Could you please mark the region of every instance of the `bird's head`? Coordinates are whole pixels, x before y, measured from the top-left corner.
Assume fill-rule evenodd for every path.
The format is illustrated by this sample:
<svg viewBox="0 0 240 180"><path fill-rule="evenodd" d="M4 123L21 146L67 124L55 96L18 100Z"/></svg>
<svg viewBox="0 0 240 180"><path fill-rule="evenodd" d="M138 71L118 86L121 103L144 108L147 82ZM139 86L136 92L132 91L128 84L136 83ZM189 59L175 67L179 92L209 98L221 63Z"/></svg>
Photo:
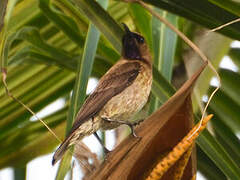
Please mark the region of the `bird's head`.
<svg viewBox="0 0 240 180"><path fill-rule="evenodd" d="M124 24L123 24L125 31L126 32L122 39L122 55L124 59L131 60L137 60L150 61L151 57L150 56L149 50L145 40L144 37L137 33L133 32L130 31L128 27Z"/></svg>

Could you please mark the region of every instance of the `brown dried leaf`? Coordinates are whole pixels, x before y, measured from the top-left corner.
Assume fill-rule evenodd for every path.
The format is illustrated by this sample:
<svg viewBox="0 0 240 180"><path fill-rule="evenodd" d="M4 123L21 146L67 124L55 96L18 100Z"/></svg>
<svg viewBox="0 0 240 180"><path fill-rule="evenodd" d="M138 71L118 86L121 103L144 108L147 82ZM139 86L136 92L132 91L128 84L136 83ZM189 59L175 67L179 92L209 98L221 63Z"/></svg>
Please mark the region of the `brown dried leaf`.
<svg viewBox="0 0 240 180"><path fill-rule="evenodd" d="M189 132L193 124L193 116L190 96L194 84L201 73L206 66L206 62L171 98L157 111L136 128L136 134L142 138L135 138L130 136L126 139L112 152L107 156L106 161L87 179L112 179L130 179L142 179L148 175L151 170L158 161L160 155L165 154L172 150L175 145ZM188 162L187 167L183 174L184 179L191 179L195 173L195 164L194 157L191 157L191 161ZM171 180L166 175L165 179Z"/></svg>

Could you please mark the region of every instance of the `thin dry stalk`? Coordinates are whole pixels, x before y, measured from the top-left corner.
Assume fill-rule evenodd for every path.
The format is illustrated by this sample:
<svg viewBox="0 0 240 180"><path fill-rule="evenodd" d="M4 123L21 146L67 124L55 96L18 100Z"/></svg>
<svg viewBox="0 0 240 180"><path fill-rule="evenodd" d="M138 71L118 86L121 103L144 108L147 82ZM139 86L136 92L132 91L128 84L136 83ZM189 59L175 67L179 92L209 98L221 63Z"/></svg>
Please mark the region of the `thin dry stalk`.
<svg viewBox="0 0 240 180"><path fill-rule="evenodd" d="M8 88L6 80L7 76L7 73L6 69L2 69L2 81L4 85L5 90L7 95L15 101L19 103L21 105L35 117L47 128L50 132L61 144L62 141L61 140L53 131L43 120L36 115L37 114L33 112L30 108L17 98L13 96L13 95Z"/></svg>
<svg viewBox="0 0 240 180"><path fill-rule="evenodd" d="M8 88L6 80L7 76L7 72L6 69L2 68L2 81L4 85L5 90L7 95L11 98L17 102L21 105L28 111L44 125L57 140L61 143L62 143L62 141L53 131L46 123L33 112L30 108L17 98L13 96L9 89ZM84 149L81 142L79 142L80 144L76 144L76 147L77 149L75 153L69 149L69 151L73 156L79 153L77 152L80 152L79 149L82 149L82 152L86 152L81 156L84 156L85 154L86 158L88 154L88 156L88 157L92 158L94 163L94 167L98 165L97 163L98 161L96 157L92 155L91 151L85 146ZM87 165L89 164L85 163L86 161L81 162L80 158L78 158L79 162L80 165L81 163L81 167L87 171L85 172L92 172L92 168ZM88 150L88 153L86 156L86 153ZM82 159L84 159L83 157Z"/></svg>
<svg viewBox="0 0 240 180"><path fill-rule="evenodd" d="M8 96L20 104L35 117L44 125L57 140L61 143L62 143L62 141L53 131L46 123L33 112L30 108L17 98L13 96L8 88L6 81L7 74L5 69L2 69L2 81L4 85L6 93ZM90 169L87 165L85 168L85 162L81 163L80 159L79 162L81 165L82 163L82 168L84 169L88 169L88 171L91 171L91 167ZM74 157L75 153L74 152L69 149L69 151ZM81 149L82 146L78 148L79 144L76 144L77 149ZM93 158L94 162L96 162L96 158ZM93 157L94 156L89 156L89 157ZM88 154L90 155L90 153Z"/></svg>
<svg viewBox="0 0 240 180"><path fill-rule="evenodd" d="M238 22L240 21L240 18L238 18L236 19L224 24L217 27L208 31L207 33L214 32L224 28L225 27Z"/></svg>

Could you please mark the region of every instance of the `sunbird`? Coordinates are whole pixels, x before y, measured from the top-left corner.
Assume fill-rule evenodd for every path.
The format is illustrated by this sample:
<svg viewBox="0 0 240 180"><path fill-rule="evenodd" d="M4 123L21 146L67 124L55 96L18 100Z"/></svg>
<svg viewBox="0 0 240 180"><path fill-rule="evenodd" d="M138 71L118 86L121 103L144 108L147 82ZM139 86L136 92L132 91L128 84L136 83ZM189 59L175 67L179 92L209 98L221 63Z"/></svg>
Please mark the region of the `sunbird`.
<svg viewBox="0 0 240 180"><path fill-rule="evenodd" d="M133 125L130 120L143 108L147 101L151 90L152 80L152 64L150 52L144 37L135 32L131 32L127 26L124 24L125 33L122 38L122 50L121 57L115 65L114 65L101 77L97 86L93 93L87 98L77 114L72 128L65 139L56 151L53 157L52 164L54 165L64 154L68 148L84 137L94 133L97 137L96 131L100 129L105 130L112 129L124 124L128 125L132 129L132 134L136 136L133 129Z"/></svg>

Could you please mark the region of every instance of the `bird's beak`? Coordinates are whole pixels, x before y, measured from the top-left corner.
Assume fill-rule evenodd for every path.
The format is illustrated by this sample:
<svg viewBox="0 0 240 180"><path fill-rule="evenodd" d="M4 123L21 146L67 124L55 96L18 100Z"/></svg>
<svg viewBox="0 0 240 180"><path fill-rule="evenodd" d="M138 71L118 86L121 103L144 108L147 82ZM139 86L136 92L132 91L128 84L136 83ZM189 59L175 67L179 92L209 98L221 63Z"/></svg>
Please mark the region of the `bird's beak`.
<svg viewBox="0 0 240 180"><path fill-rule="evenodd" d="M126 33L127 34L132 34L132 33L129 29L127 25L124 23L122 23L123 26Z"/></svg>

